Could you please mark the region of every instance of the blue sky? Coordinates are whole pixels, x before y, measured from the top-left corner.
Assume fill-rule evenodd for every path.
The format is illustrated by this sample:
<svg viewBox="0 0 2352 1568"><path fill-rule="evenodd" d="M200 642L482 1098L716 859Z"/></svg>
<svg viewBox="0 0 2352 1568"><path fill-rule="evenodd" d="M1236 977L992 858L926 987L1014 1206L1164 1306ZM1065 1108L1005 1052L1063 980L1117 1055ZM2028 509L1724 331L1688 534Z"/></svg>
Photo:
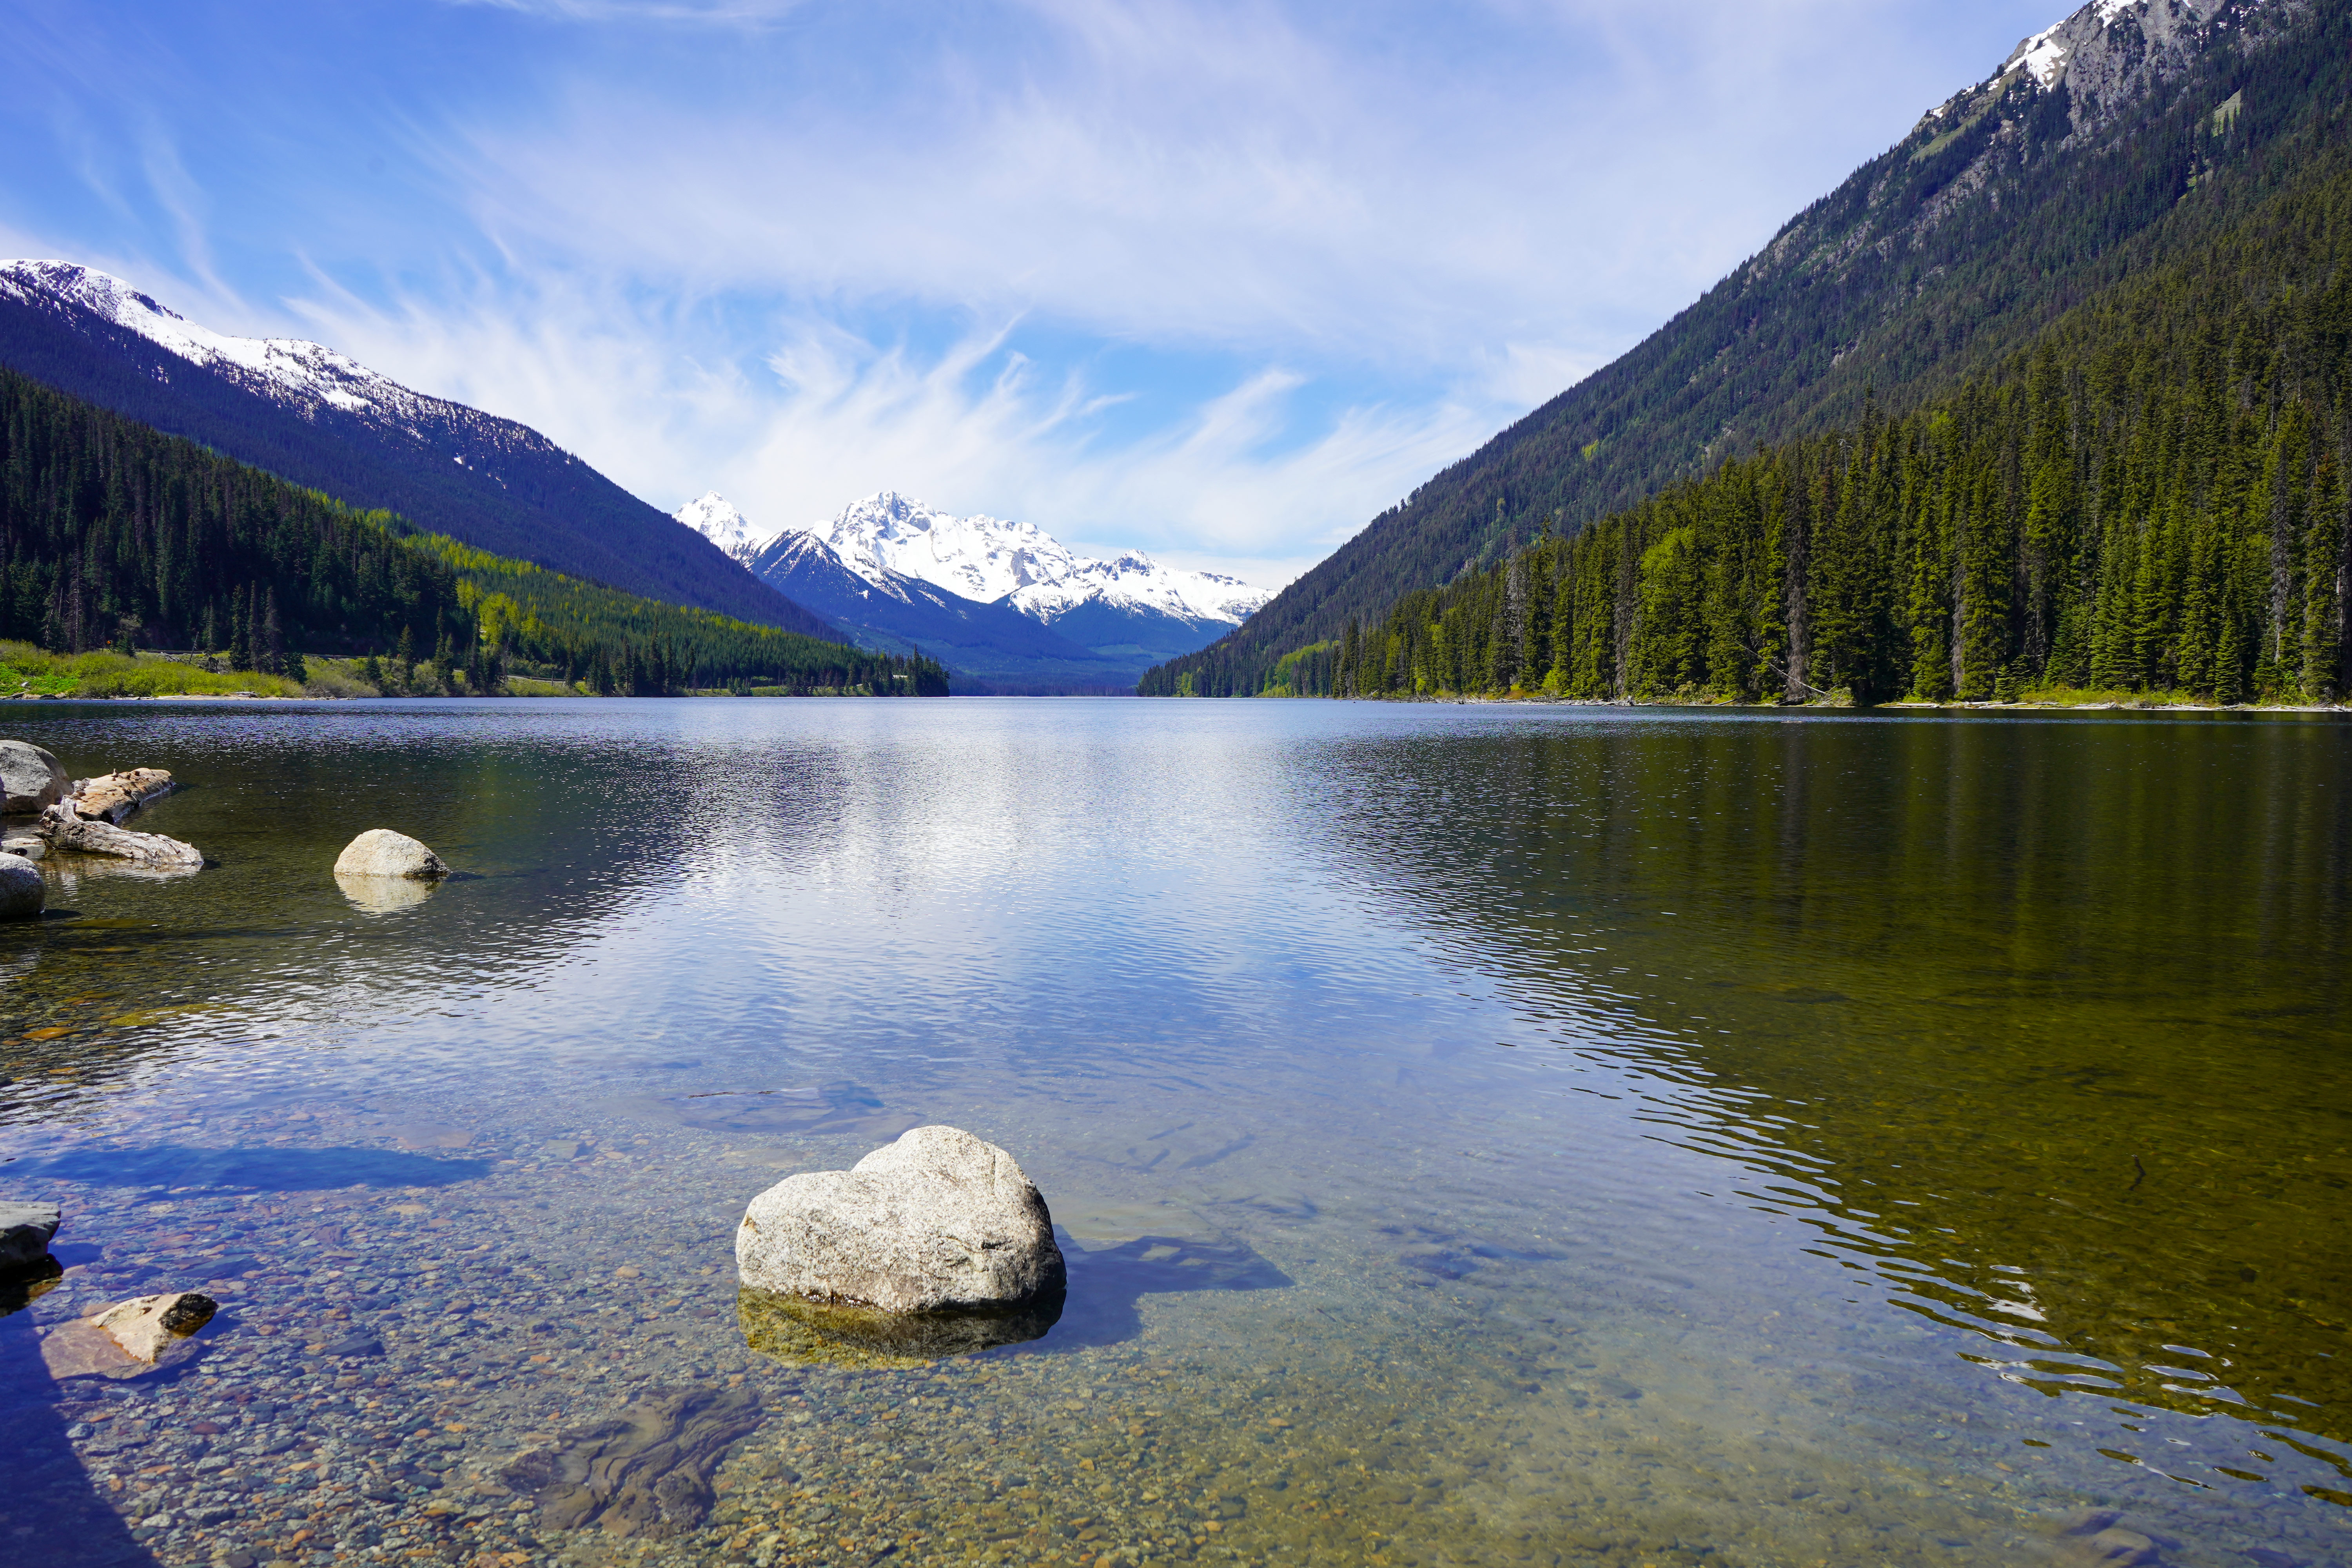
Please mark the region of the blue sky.
<svg viewBox="0 0 2352 1568"><path fill-rule="evenodd" d="M127 277L184 315L226 331L317 338L415 386L531 423L665 510L716 487L762 525L811 521L880 488L1034 522L1078 546L1124 547L1278 584L1501 426L1630 347L1769 238L1782 221L2063 11L2066 0L1943 5L1914 0L1469 0L1456 5L1041 0L912 5L891 0L589 0L317 5L16 0L0 71L0 252L78 260Z"/></svg>

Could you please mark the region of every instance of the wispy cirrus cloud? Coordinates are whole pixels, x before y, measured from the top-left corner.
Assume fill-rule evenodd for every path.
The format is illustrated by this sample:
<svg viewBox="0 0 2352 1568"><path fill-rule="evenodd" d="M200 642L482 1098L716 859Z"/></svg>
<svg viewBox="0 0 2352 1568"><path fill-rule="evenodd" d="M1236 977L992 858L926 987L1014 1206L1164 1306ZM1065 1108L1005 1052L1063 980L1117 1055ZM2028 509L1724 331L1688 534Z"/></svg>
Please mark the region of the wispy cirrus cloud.
<svg viewBox="0 0 2352 1568"><path fill-rule="evenodd" d="M804 520L886 484L1082 537L1289 573L1507 421L1632 344L1949 89L1988 68L2055 0L1953 8L1921 0L1486 0L1467 5L1306 6L1292 0L991 0L952 8L888 0L467 0L394 12L204 0L111 30L65 0L30 0L0 90L0 132L37 155L0 188L0 220L43 250L105 261L222 328L316 335L415 384L533 423L665 506L716 484L757 519Z"/></svg>

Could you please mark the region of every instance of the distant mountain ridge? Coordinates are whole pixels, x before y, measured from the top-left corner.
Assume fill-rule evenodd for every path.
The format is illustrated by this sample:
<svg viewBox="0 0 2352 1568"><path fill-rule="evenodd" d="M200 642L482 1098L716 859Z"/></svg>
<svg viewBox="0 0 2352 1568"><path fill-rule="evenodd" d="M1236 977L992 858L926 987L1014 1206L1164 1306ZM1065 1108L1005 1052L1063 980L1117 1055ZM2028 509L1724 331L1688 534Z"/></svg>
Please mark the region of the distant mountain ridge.
<svg viewBox="0 0 2352 1568"><path fill-rule="evenodd" d="M1853 423L1871 393L1886 411L1910 409L1990 367L2082 301L2191 243L2296 174L2310 149L2341 140L2319 82L2335 80L2335 55L2352 41L2346 0L2095 0L2016 46L1992 75L1927 111L1900 142L1791 219L1768 245L1634 349L1516 423L1415 490L1213 646L1167 663L1155 683L1222 694L1265 689L1285 654L1339 639L1349 623L1379 619L1403 595L1453 582L1549 531L1567 534L1751 450Z"/></svg>
<svg viewBox="0 0 2352 1568"><path fill-rule="evenodd" d="M1171 569L1135 551L1108 561L1080 556L1032 524L982 516L959 517L887 489L856 501L823 524L783 530L767 539L718 492L708 493L673 514L748 564L766 582L851 630L908 642L938 653L951 669L1008 680L1089 680L1124 685L1154 661L1199 647L1250 616L1269 595L1227 575Z"/></svg>
<svg viewBox="0 0 2352 1568"><path fill-rule="evenodd" d="M530 426L412 390L335 351L303 340L232 338L187 321L121 279L67 261L0 261L0 363L53 387L363 508L391 509L422 527L482 549L655 599L702 608L807 635L833 637L825 622L763 584L707 540L633 496Z"/></svg>

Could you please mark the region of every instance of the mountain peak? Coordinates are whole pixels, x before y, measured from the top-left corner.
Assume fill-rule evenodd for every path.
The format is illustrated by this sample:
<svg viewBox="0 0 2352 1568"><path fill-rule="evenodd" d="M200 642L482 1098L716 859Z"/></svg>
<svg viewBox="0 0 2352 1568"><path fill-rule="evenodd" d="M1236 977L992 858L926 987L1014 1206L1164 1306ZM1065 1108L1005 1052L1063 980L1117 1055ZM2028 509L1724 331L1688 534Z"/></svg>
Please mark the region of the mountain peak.
<svg viewBox="0 0 2352 1568"><path fill-rule="evenodd" d="M0 363L67 393L363 508L392 509L417 526L486 550L640 595L812 634L829 632L823 620L777 596L740 567L530 426L407 387L342 353L304 339L234 337L186 319L122 279L70 261L23 258L0 261Z"/></svg>
<svg viewBox="0 0 2352 1568"><path fill-rule="evenodd" d="M327 406L413 430L432 400L323 345L307 340L244 338L221 333L187 320L127 282L104 272L62 260L0 260L0 293L27 303L54 299L77 306L196 364L223 373L273 399L302 407Z"/></svg>
<svg viewBox="0 0 2352 1568"><path fill-rule="evenodd" d="M2176 73L2182 60L2209 40L2229 13L2262 9L2261 0L2091 0L2050 26L2021 41L1985 87L2004 82L2021 72L2044 91L2064 86L2074 98L2072 118L2076 130L2115 110L2148 83Z"/></svg>
<svg viewBox="0 0 2352 1568"><path fill-rule="evenodd" d="M672 515L679 522L695 530L747 567L767 540L756 532L748 520L715 489L682 507Z"/></svg>
<svg viewBox="0 0 2352 1568"><path fill-rule="evenodd" d="M1034 524L978 514L958 517L890 489L855 501L835 517L805 531L824 542L853 571L878 584L888 573L915 577L980 603L1003 602L1049 626L1083 605L1095 604L1171 617L1196 625L1236 625L1270 597L1233 578L1171 569L1132 549L1108 562L1079 555Z"/></svg>

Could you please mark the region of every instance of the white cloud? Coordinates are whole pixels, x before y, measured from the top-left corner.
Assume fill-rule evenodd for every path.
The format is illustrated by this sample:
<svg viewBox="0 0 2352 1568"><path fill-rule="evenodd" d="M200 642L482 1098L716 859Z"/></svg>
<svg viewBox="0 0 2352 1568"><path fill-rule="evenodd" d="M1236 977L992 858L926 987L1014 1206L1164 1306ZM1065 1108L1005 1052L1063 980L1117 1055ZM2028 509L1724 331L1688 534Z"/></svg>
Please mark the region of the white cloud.
<svg viewBox="0 0 2352 1568"><path fill-rule="evenodd" d="M213 326L316 336L414 384L532 423L664 508L716 485L762 522L806 521L887 484L949 507L1024 517L1072 540L1263 576L1291 574L1502 425L1630 346L1948 89L1986 69L2020 30L2012 0L1961 10L1915 0L1489 0L1444 10L1379 0L1330 8L1265 0L989 0L956 8L877 0L470 0L422 12L436 54L325 9L304 17L325 42L165 31L124 41L59 15L32 63L0 74L68 101L46 130L90 211L47 224L0 205L46 250L106 265ZM283 49L318 52L313 74L376 84L322 121ZM381 153L395 177L354 180ZM318 125L348 139L311 153Z"/></svg>
<svg viewBox="0 0 2352 1568"><path fill-rule="evenodd" d="M502 296L484 279L479 303L458 315L442 299L384 311L325 286L294 306L307 331L410 384L529 422L665 510L717 488L762 527L817 521L856 497L893 487L955 510L1018 516L1093 549L1146 548L1177 563L1223 570L1268 585L1289 580L1436 466L1476 443L1492 422L1491 411L1448 400L1393 407L1363 405L1324 416L1295 405L1306 378L1278 366L1260 369L1142 437L1107 436L1105 417L1126 401L1121 388L1094 384L1083 369L1049 369L1008 345L1011 321L968 331L933 351L873 342L823 317L782 320L763 357L749 364L676 352L682 341L724 353L719 328L688 311L646 320L614 290L547 287L525 303Z"/></svg>

